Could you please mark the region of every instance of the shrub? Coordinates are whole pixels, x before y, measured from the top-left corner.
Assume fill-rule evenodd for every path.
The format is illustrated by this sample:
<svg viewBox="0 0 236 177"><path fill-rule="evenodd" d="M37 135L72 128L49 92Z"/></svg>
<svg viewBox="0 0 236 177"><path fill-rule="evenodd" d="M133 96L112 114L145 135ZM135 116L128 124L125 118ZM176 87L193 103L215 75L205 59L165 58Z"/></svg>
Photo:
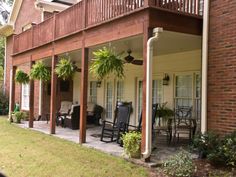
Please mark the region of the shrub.
<svg viewBox="0 0 236 177"><path fill-rule="evenodd" d="M4 93L0 91L0 115L4 115L8 114L8 113L9 107L8 109L9 105L9 98L4 94L2 94Z"/></svg>
<svg viewBox="0 0 236 177"><path fill-rule="evenodd" d="M209 152L208 158L212 163L216 164L220 164L230 166L236 166L236 132L231 133L233 134L227 135L222 139L217 147L215 147L215 150L210 153Z"/></svg>
<svg viewBox="0 0 236 177"><path fill-rule="evenodd" d="M216 149L214 148L217 147L219 145L220 139L218 135L212 132L207 132L209 133L200 134L202 133L195 135L195 136L192 143L191 148L196 149L197 149L201 158L206 158L208 154L209 154Z"/></svg>
<svg viewBox="0 0 236 177"><path fill-rule="evenodd" d="M14 115L15 120L13 120L17 123L21 123L21 120L25 118L26 116L25 112L19 111L20 112L15 112Z"/></svg>
<svg viewBox="0 0 236 177"><path fill-rule="evenodd" d="M140 132L132 131L134 132L129 132L123 135L122 138L124 150L126 154L130 157L137 158L139 158L141 153L141 134Z"/></svg>
<svg viewBox="0 0 236 177"><path fill-rule="evenodd" d="M168 175L178 177L189 177L193 175L195 167L193 161L191 157L191 154L186 151L182 150L182 151L175 155L171 157L166 161L164 162L163 167L164 172Z"/></svg>

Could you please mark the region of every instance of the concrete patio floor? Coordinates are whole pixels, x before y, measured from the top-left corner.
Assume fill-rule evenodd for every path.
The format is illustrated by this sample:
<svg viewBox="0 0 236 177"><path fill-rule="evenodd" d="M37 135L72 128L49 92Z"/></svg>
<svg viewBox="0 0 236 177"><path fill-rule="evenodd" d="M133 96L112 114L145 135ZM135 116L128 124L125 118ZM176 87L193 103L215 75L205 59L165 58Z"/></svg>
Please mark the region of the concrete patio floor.
<svg viewBox="0 0 236 177"><path fill-rule="evenodd" d="M100 139L101 130L102 126L88 125L87 130L86 143L83 144L83 146L96 149L101 151L112 155L121 157L122 156L126 158L128 158L124 156L124 151L122 147L121 147L116 143L109 143L101 142ZM165 160L170 156L178 152L182 147L182 145L174 146L172 145L168 146L166 142L166 137L162 136L159 136L155 138L159 141L155 142L154 149L151 156L151 162L148 166L155 166L162 163ZM74 130L67 128L63 128L59 126L56 127L56 132L53 136L77 143L79 143L79 130ZM31 129L37 131L47 134L50 134L49 127L49 123L48 125L46 121L34 121L34 128ZM22 128L24 128L28 129L28 121L22 121L22 124L16 124ZM142 164L143 166L143 162L140 160L134 160L135 163ZM186 143L184 146L186 147Z"/></svg>

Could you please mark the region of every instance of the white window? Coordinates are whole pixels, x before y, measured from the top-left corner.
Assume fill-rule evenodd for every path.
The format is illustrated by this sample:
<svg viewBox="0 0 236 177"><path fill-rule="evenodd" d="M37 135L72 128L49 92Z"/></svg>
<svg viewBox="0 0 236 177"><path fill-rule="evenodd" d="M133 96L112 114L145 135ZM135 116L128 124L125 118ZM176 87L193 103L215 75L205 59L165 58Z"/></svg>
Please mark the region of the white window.
<svg viewBox="0 0 236 177"><path fill-rule="evenodd" d="M163 103L163 84L161 79L155 79L154 81L153 79L152 92L152 103L154 104L159 103L159 104ZM142 90L143 92L143 83L140 79L138 82L138 116L140 116L142 111L142 102L143 98L142 100L143 93Z"/></svg>
<svg viewBox="0 0 236 177"><path fill-rule="evenodd" d="M117 101L123 101L124 99L124 81L117 81Z"/></svg>
<svg viewBox="0 0 236 177"><path fill-rule="evenodd" d="M97 102L97 82L95 81L91 81L90 84L89 97L89 101L96 104Z"/></svg>
<svg viewBox="0 0 236 177"><path fill-rule="evenodd" d="M177 75L175 79L176 84L175 85L175 101L176 107L181 106L192 106L192 89L193 91L192 82L193 78L191 74L189 75Z"/></svg>
<svg viewBox="0 0 236 177"><path fill-rule="evenodd" d="M157 80L153 80L152 91L152 103L154 104L159 103L160 105L163 101L162 102L163 98L163 83L162 79L155 79Z"/></svg>
<svg viewBox="0 0 236 177"><path fill-rule="evenodd" d="M106 113L105 111L106 118L111 119L112 119L113 115L113 86L112 82L107 82L106 85L106 105L105 103Z"/></svg>
<svg viewBox="0 0 236 177"><path fill-rule="evenodd" d="M23 84L22 87L22 94L21 105L21 109L24 110L29 110L29 84Z"/></svg>

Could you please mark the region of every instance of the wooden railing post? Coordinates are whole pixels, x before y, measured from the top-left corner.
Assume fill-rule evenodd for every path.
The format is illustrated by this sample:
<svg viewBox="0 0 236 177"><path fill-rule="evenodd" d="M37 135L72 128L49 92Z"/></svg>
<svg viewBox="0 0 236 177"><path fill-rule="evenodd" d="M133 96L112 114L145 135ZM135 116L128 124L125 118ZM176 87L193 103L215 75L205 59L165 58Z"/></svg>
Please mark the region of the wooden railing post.
<svg viewBox="0 0 236 177"><path fill-rule="evenodd" d="M29 115L29 128L33 128L34 116L34 80L30 80L30 95L29 106L30 110ZM30 61L30 68L32 68L32 66L33 66L35 62L34 61ZM31 58L32 60L32 55Z"/></svg>
<svg viewBox="0 0 236 177"><path fill-rule="evenodd" d="M82 62L81 69L82 67L81 78L81 84L80 101L80 128L79 143L81 143L81 144L86 142L86 130L87 112L87 99L88 81L88 61L89 49L83 47L82 50Z"/></svg>
<svg viewBox="0 0 236 177"><path fill-rule="evenodd" d="M86 28L87 26L88 19L88 15L87 10L88 10L87 5L87 0L84 0L82 6L83 4L82 13L83 11L82 15L83 13L82 18L83 16L82 21L83 19L82 24L82 28Z"/></svg>
<svg viewBox="0 0 236 177"><path fill-rule="evenodd" d="M57 63L58 57L59 56L54 55L52 56L51 77L51 90L50 107L50 132L51 134L55 134L56 117L57 100L56 97L58 96L56 95L57 89L57 76L55 72L55 68Z"/></svg>

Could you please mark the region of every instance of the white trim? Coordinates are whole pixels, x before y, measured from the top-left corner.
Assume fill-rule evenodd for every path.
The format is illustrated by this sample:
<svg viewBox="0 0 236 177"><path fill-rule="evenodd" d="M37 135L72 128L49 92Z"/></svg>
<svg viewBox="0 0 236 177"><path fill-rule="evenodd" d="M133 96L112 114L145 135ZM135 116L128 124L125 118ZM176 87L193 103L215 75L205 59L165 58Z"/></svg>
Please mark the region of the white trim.
<svg viewBox="0 0 236 177"><path fill-rule="evenodd" d="M11 69L10 72L10 87L9 100L9 120L11 117L11 113L12 109L11 111L12 104L12 100L11 102L12 98L11 100L12 96L12 88L13 82L12 77L13 73L13 69Z"/></svg>

